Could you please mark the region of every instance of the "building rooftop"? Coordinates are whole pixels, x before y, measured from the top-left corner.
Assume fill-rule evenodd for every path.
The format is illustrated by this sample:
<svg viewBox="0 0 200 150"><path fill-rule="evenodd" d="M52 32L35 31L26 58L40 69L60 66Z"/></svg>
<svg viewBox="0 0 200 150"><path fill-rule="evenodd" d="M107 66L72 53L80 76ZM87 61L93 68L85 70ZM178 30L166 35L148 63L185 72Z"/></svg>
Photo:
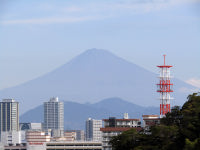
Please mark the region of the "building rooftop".
<svg viewBox="0 0 200 150"><path fill-rule="evenodd" d="M114 119L117 121L140 121L140 119ZM109 119L103 119L103 121L109 121Z"/></svg>
<svg viewBox="0 0 200 150"><path fill-rule="evenodd" d="M145 118L142 120L160 120L160 118Z"/></svg>
<svg viewBox="0 0 200 150"><path fill-rule="evenodd" d="M15 102L15 100L13 99L3 99L2 102Z"/></svg>
<svg viewBox="0 0 200 150"><path fill-rule="evenodd" d="M159 117L159 115L142 115L142 117Z"/></svg>
<svg viewBox="0 0 200 150"><path fill-rule="evenodd" d="M143 129L140 127L108 127L104 128L100 128L100 131L107 132L120 132L127 131L131 129L137 129L135 130L140 131Z"/></svg>
<svg viewBox="0 0 200 150"><path fill-rule="evenodd" d="M52 97L51 99L50 97L50 102L58 102L58 97Z"/></svg>

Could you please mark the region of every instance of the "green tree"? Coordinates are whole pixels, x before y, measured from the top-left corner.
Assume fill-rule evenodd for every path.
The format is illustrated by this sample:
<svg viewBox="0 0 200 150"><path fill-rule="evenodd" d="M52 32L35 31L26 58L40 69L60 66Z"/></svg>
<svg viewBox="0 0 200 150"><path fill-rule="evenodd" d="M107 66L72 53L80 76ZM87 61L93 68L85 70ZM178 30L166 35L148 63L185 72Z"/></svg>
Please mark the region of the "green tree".
<svg viewBox="0 0 200 150"><path fill-rule="evenodd" d="M181 112L180 106L176 106L172 108L170 113L167 113L165 117L161 119L161 124L169 126L174 125L180 126L181 124L181 123L183 116Z"/></svg>
<svg viewBox="0 0 200 150"><path fill-rule="evenodd" d="M185 138L187 138L191 141L193 141L198 138L200 138L200 97L199 93L193 93L193 94L188 96L188 100L183 106L181 112L183 116L182 125L180 128L181 128L181 132Z"/></svg>
<svg viewBox="0 0 200 150"><path fill-rule="evenodd" d="M113 150L131 150L135 148L138 144L140 135L139 134L135 129L131 129L131 130L126 131L119 135L112 138L112 141L111 139L110 143L112 146Z"/></svg>

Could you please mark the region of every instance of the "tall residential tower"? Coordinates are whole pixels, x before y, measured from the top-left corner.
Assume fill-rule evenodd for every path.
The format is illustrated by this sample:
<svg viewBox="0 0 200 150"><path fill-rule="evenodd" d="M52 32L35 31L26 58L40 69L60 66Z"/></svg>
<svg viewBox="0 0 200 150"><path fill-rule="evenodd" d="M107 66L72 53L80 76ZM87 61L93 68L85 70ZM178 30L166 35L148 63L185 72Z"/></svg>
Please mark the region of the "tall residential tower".
<svg viewBox="0 0 200 150"><path fill-rule="evenodd" d="M19 106L18 102L17 102L13 99L3 99L1 103L0 101L0 133L6 131L18 131L19 129Z"/></svg>
<svg viewBox="0 0 200 150"><path fill-rule="evenodd" d="M44 102L44 124L43 129L47 131L47 130L51 129L52 133L52 136L56 137L60 137L63 136L64 132L64 106L63 102L59 102L58 99L59 98L51 98L48 102Z"/></svg>
<svg viewBox="0 0 200 150"><path fill-rule="evenodd" d="M17 102L13 99L3 99L1 103L0 101L0 128L1 142L5 145L21 143L21 135L19 129L19 106L18 102Z"/></svg>

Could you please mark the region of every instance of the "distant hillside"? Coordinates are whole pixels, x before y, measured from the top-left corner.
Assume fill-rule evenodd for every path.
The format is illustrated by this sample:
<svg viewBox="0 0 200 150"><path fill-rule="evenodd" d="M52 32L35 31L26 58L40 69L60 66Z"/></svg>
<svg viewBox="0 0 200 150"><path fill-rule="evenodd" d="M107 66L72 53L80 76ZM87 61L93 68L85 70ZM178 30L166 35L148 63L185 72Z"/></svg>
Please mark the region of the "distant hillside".
<svg viewBox="0 0 200 150"><path fill-rule="evenodd" d="M110 97L120 97L141 106L157 106L159 102L155 99L160 96L156 92L157 75L139 66L129 62L119 57L114 55L108 51L104 50L95 49L91 49L81 54L62 66L55 70L43 76L25 83L21 85L0 91L1 98L14 98L20 102L20 112L24 113L24 112L41 104L48 99L53 96L57 96L65 101L71 101L76 102L83 103L87 102L94 103L100 100ZM180 105L185 102L189 91L186 89L193 89L194 87L179 80L174 79L174 91L175 103Z"/></svg>
<svg viewBox="0 0 200 150"><path fill-rule="evenodd" d="M135 118L139 118L144 114L158 114L159 112L159 108L157 107L143 107L124 100L120 98L108 98L110 99L105 99L92 105L94 107L98 109L98 108L102 110L111 110L109 111L114 112L116 117L121 118L123 114L123 113L127 112L129 113L131 117ZM159 103L158 104L159 106Z"/></svg>
<svg viewBox="0 0 200 150"><path fill-rule="evenodd" d="M65 129L84 129L85 127L85 121L90 117L96 119L102 119L112 117L122 118L123 117L123 113L127 112L131 118L141 118L143 113L144 114L158 114L159 112L159 108L157 107L142 107L126 101L119 98L108 98L110 99L106 99L94 104L81 104L73 102L64 102L64 107ZM37 107L36 108L29 111L20 116L20 122L43 122L43 106L41 105Z"/></svg>

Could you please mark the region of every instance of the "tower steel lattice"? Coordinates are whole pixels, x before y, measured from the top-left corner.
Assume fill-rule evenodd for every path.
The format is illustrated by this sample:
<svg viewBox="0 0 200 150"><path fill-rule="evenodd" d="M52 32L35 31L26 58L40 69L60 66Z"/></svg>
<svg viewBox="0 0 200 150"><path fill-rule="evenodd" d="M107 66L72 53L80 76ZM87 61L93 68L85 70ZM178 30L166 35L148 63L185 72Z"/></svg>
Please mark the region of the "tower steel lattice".
<svg viewBox="0 0 200 150"><path fill-rule="evenodd" d="M164 56L164 65L158 66L156 67L160 68L159 84L158 82L157 86L158 86L157 92L161 93L160 94L160 116L162 117L167 113L171 111L170 108L170 100L172 99L170 95L173 91L172 88L173 84L171 82L170 68L173 66L167 65L165 63L165 59L166 55L162 55Z"/></svg>

